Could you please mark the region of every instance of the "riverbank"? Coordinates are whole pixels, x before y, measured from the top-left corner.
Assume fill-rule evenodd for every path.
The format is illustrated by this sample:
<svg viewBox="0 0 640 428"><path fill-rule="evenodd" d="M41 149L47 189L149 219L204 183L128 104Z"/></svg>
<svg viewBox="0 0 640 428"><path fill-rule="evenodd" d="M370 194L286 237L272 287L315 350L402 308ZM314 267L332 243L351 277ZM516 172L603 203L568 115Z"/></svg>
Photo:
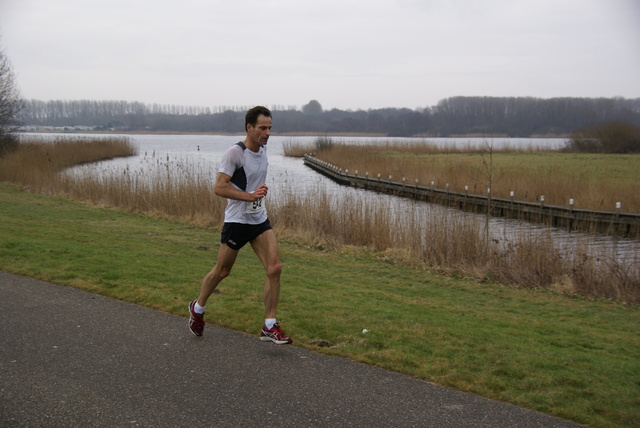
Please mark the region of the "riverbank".
<svg viewBox="0 0 640 428"><path fill-rule="evenodd" d="M550 290L593 298L608 298L619 302L640 303L640 272L635 268L637 241L615 242L610 245L593 245L597 236L585 234L566 236L558 240L553 229L514 228L507 230L487 223L489 218L469 215L453 210L437 210L422 204L409 204L384 198L372 198L364 192L343 197L320 187L308 192L282 181L282 174L268 201L270 218L279 236L311 246L336 250L352 246L386 254L388 258L398 262L483 281L494 281L526 288ZM91 137L72 138L53 145L43 142L25 146L0 161L0 178L41 194L65 197L138 213L167 216L202 226L218 225L222 220L226 200L214 196L210 165L183 160L176 156L156 156L156 150L146 151L135 159L140 164L135 168L103 170L90 167L70 173L60 173L73 161L80 163L94 162L116 156L127 156L133 146L119 148L128 137L100 137L99 146L102 151L82 150L89 157L77 158L78 148L91 144ZM308 176L307 167L300 165L305 171L304 177ZM624 250L625 257L620 257L618 250ZM401 212L394 208L403 203Z"/></svg>

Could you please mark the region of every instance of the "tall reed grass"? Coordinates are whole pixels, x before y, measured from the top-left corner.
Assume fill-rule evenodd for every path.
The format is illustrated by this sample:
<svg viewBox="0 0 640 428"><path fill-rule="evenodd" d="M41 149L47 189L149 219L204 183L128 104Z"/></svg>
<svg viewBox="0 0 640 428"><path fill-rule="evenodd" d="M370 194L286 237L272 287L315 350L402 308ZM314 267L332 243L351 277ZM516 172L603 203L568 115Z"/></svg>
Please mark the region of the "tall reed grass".
<svg viewBox="0 0 640 428"><path fill-rule="evenodd" d="M552 229L521 230L502 239L487 239L486 224L482 218L448 209L436 210L426 218L419 203L402 214L403 221L398 221L387 199L374 200L364 197L334 197L323 189L304 195L286 194L278 201L269 205L270 215L280 235L290 240L296 240L319 249L351 246L373 251L389 262L419 266L445 274L515 285L524 288L543 289L566 294L609 299L631 303L640 303L640 259L637 253L640 242L634 242L626 250L635 254L621 260L616 246L594 246L597 236L577 234L569 251L555 236Z"/></svg>
<svg viewBox="0 0 640 428"><path fill-rule="evenodd" d="M487 239L486 225L483 220L448 209L435 210L426 217L418 204L399 214L388 200L354 196L337 197L319 185L315 190L303 194L287 189L267 201L269 215L280 237L319 249L360 249L373 252L390 263L404 263L449 274L475 278L479 281L494 281L530 288L537 288L590 297L612 299L623 302L640 303L640 260L636 251L638 243L632 243L635 255L621 260L615 247L592 246L593 237L586 235L576 239L571 251L563 250L550 231L523 232L504 241ZM215 172L205 165L197 165L177 159L161 159L153 155L144 157L144 169L136 171L100 171L91 167L69 170L70 165L133 154L135 150L127 140L108 139L100 141L76 140L58 141L54 144L39 142L23 143L17 151L0 159L0 180L14 183L26 189L45 194L68 197L135 212L170 217L202 226L221 226L226 201L214 195L213 184Z"/></svg>

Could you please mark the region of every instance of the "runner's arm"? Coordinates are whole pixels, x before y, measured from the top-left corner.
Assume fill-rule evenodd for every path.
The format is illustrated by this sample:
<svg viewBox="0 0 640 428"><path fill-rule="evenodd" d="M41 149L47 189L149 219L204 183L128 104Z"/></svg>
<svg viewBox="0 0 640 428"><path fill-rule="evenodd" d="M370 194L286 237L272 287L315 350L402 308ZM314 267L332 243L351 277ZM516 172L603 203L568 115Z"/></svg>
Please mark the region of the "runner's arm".
<svg viewBox="0 0 640 428"><path fill-rule="evenodd" d="M253 202L267 195L268 187L264 184L260 185L254 192L250 193L240 190L230 184L231 176L218 171L214 188L215 195L226 198L249 202Z"/></svg>

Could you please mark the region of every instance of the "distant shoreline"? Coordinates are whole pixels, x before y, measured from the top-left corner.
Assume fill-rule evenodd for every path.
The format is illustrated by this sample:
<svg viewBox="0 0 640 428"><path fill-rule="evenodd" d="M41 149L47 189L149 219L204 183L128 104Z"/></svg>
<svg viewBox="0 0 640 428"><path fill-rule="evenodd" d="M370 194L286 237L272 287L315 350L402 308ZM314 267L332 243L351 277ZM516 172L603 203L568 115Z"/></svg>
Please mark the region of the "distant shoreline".
<svg viewBox="0 0 640 428"><path fill-rule="evenodd" d="M405 137L390 136L383 133L360 133L356 132L348 133L339 133L331 132L327 133L311 132L286 132L274 134L275 136L294 137L321 136L338 137L380 137L392 139L397 138L421 138L425 139L432 138L569 138L569 134L546 134L542 135L536 134L529 136L519 136L515 137L504 134L489 135L477 134L456 134L444 136L421 134ZM23 130L19 133L27 133L66 134L70 135L77 134L97 134L112 135L116 134L133 135L207 135L242 136L246 133L206 132L160 131L141 130L127 131L105 131L83 130Z"/></svg>

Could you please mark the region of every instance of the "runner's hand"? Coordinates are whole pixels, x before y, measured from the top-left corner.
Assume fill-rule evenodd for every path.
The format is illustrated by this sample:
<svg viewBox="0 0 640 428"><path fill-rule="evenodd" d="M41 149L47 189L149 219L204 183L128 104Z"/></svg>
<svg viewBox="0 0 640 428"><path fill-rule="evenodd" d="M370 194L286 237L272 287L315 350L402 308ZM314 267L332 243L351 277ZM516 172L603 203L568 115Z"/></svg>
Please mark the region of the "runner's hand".
<svg viewBox="0 0 640 428"><path fill-rule="evenodd" d="M253 197L253 200L256 200L262 198L266 196L268 191L268 188L266 184L262 184L252 193Z"/></svg>

